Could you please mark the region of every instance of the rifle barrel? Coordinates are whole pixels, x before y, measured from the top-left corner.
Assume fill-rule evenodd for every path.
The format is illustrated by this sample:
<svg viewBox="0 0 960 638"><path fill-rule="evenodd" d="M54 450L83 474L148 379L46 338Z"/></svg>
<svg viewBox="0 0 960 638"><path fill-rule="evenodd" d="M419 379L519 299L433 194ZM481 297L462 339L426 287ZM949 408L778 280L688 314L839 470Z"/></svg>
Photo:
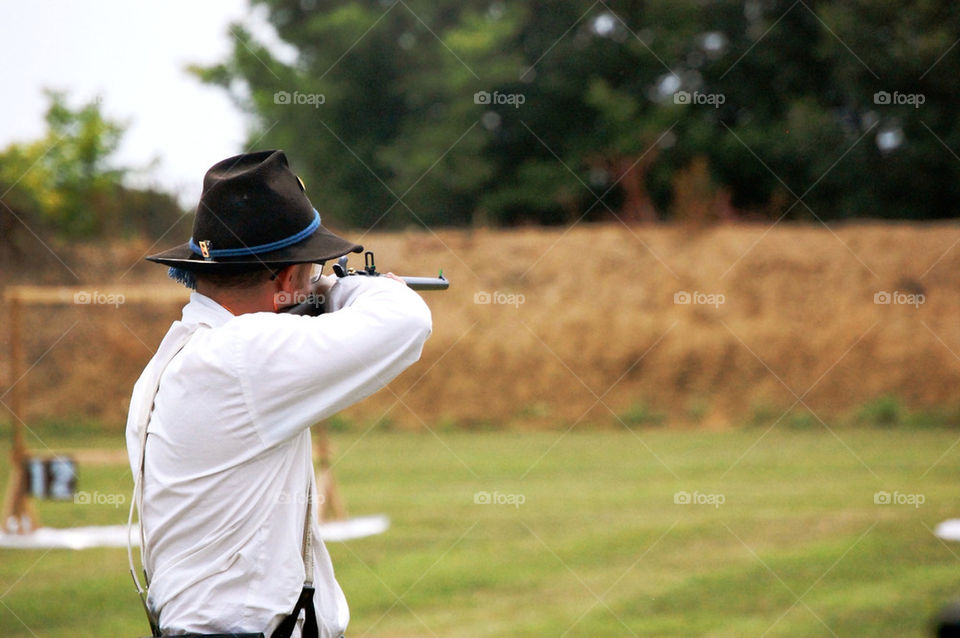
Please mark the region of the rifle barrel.
<svg viewBox="0 0 960 638"><path fill-rule="evenodd" d="M449 288L449 281L443 277L407 277L405 276L400 278L405 281L410 288L414 290L445 290Z"/></svg>

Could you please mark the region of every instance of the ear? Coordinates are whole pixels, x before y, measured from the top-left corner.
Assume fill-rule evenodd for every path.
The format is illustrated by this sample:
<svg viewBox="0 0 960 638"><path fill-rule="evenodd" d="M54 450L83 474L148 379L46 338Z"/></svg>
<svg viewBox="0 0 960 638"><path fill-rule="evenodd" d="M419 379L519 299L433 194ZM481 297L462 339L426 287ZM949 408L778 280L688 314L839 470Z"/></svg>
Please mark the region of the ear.
<svg viewBox="0 0 960 638"><path fill-rule="evenodd" d="M282 268L277 274L275 281L276 286L278 291L295 292L299 290L299 265L295 264Z"/></svg>

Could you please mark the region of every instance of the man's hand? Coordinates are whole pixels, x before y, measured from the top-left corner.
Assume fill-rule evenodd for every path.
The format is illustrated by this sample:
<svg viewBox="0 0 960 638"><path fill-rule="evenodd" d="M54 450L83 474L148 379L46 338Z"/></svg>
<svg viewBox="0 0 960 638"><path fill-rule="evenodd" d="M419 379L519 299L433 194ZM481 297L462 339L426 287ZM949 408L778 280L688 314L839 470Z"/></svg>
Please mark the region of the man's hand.
<svg viewBox="0 0 960 638"><path fill-rule="evenodd" d="M403 279L391 272L381 275L383 276L391 279L400 283L405 286L407 285L405 281Z"/></svg>

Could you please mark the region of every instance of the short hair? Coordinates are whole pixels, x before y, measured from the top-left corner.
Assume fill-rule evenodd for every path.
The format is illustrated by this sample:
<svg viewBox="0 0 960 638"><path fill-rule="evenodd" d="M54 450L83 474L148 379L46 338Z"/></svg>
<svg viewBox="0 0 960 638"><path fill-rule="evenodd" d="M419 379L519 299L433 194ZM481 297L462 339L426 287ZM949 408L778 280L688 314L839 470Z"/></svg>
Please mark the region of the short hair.
<svg viewBox="0 0 960 638"><path fill-rule="evenodd" d="M240 289L250 289L261 285L270 279L275 274L266 269L261 268L252 271L234 272L218 272L204 273L196 272L195 277L197 281L211 286L217 288Z"/></svg>

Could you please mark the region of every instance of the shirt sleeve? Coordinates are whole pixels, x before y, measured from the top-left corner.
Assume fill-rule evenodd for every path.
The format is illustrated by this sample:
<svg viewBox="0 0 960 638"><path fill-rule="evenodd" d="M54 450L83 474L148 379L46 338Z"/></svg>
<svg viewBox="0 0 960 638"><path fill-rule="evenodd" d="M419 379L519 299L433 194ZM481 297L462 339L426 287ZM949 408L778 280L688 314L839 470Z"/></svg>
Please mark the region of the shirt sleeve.
<svg viewBox="0 0 960 638"><path fill-rule="evenodd" d="M240 385L255 428L268 447L289 439L313 424L363 399L385 386L401 372L419 359L424 343L432 331L431 314L420 295L390 278L353 276L339 280L327 294L328 313L315 317L270 313L243 314L228 324L230 344Z"/></svg>

